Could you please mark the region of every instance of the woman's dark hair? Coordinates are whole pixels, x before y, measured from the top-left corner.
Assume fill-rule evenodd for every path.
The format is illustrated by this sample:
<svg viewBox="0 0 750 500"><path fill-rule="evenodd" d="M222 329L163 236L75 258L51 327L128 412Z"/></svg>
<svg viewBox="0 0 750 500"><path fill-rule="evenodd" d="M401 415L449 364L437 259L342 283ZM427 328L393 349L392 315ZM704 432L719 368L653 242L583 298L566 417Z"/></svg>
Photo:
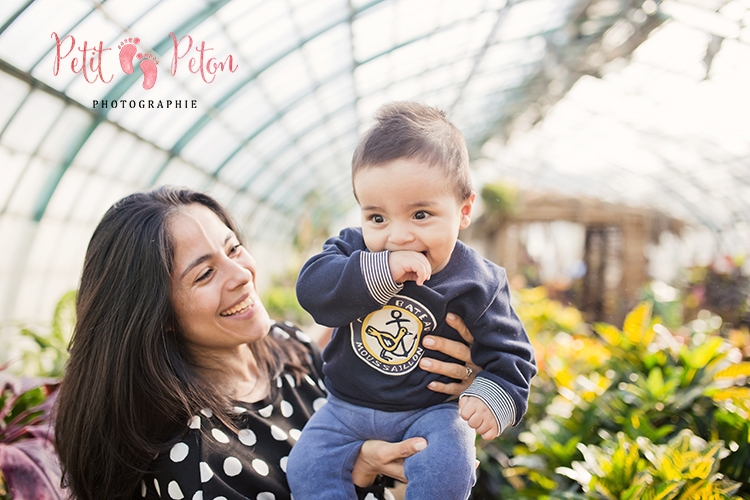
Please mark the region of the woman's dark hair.
<svg viewBox="0 0 750 500"><path fill-rule="evenodd" d="M163 452L181 429L187 429L188 418L207 407L226 424L231 426L230 395L221 392L198 373L196 362L183 342L178 322L170 300L173 251L169 230L170 219L184 206L197 203L206 206L240 237L226 210L210 196L187 189L162 187L152 191L130 195L115 203L105 214L93 234L86 255L77 298L77 321L70 347L70 354L57 399L55 430L56 445L63 470L63 482L78 499L132 498L141 476L158 453ZM250 345L259 367L273 379L286 368L298 376L306 372L304 348L268 335Z"/></svg>

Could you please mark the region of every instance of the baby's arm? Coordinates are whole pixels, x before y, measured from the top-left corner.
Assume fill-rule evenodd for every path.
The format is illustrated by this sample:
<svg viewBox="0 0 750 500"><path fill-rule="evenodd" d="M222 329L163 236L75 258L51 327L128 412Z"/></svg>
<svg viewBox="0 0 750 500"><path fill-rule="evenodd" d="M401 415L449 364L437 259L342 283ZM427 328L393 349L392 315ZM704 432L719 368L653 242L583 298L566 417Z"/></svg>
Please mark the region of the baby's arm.
<svg viewBox="0 0 750 500"><path fill-rule="evenodd" d="M388 261L390 270L392 277L395 282L400 284L406 281L415 281L417 285L421 286L424 282L429 279L432 271L431 266L428 260L423 254L413 251L390 251Z"/></svg>
<svg viewBox="0 0 750 500"><path fill-rule="evenodd" d="M496 417L487 405L480 398L472 396L462 396L459 401L459 413L461 417L487 441L494 439L499 435L499 427Z"/></svg>

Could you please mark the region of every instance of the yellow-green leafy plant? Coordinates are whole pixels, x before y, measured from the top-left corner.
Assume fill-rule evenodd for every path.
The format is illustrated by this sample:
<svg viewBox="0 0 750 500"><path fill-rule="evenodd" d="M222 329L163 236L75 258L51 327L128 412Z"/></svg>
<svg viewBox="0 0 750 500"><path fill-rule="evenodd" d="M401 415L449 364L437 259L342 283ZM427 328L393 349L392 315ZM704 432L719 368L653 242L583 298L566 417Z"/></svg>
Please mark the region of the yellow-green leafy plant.
<svg viewBox="0 0 750 500"><path fill-rule="evenodd" d="M552 311L564 311L561 305L544 304L548 299L539 291L519 295L517 308L537 347L540 374L534 382L529 414L519 426L490 443L479 442L480 479L475 489L475 498L556 499L556 498L611 498L601 492L615 487L607 482L617 478L618 492L612 498L750 498L749 386L750 364L744 360L741 351L716 331L693 331L690 324L678 328L676 334L653 316L650 304L640 303L625 319L622 330L612 325L596 324L590 329L578 325L572 330L561 327L565 321L557 321ZM688 450L691 453L713 450L692 461L713 472L700 487L692 476L696 472L682 470L679 488L651 487L665 478L661 466L653 462L654 458L694 456L685 451L684 435L693 436L688 444L703 440L708 445ZM587 469L594 485L580 481L576 474ZM673 449L686 452L678 456L668 451ZM562 318L572 316L568 310ZM544 407L533 407L541 401Z"/></svg>
<svg viewBox="0 0 750 500"><path fill-rule="evenodd" d="M587 498L614 500L629 500L652 499L656 500L731 499L740 487L740 483L726 479L719 471L720 460L730 454L722 441L706 442L688 429L684 429L666 443L658 446L643 436L633 440L620 431L614 439L608 435L600 445L579 445L584 461L574 461L571 468L560 467L557 471L581 484Z"/></svg>

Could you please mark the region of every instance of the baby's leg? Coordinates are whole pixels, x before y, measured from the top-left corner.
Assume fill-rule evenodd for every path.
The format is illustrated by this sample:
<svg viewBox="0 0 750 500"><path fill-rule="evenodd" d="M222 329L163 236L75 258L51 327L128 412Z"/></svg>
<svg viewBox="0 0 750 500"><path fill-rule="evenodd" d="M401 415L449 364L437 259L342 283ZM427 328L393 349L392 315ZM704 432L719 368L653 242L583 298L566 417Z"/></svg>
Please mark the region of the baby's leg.
<svg viewBox="0 0 750 500"><path fill-rule="evenodd" d="M406 500L440 499L445 500L466 500L476 480L475 465L476 458L475 445L475 432L460 418L456 404L442 404L428 409L409 427L403 439L418 436L424 437L428 443L427 448L405 460L405 474L409 482L406 491Z"/></svg>
<svg viewBox="0 0 750 500"><path fill-rule="evenodd" d="M357 414L351 415L347 408L335 405L329 401L314 414L305 426L299 440L293 447L287 463L287 478L294 500L349 500L356 497L351 475L353 465L363 441L349 430L357 427Z"/></svg>

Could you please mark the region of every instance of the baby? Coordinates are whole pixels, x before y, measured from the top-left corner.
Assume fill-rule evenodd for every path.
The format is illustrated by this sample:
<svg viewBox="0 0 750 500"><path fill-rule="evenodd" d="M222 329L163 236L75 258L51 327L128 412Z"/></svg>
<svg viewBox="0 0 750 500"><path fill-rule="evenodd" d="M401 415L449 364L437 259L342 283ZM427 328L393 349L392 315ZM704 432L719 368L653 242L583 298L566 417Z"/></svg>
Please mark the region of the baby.
<svg viewBox="0 0 750 500"><path fill-rule="evenodd" d="M510 304L509 288L504 269L486 260L457 239L459 230L468 227L475 197L470 178L468 152L462 135L439 110L417 103L388 103L377 112L375 125L362 137L352 159L353 192L360 206L362 228L348 228L326 242L322 252L305 262L297 283L298 301L321 324L336 328L323 354L328 402L311 417L288 459L288 480L295 500L357 498L351 480L352 465L363 442L369 439L396 441L418 436L427 439L427 448L405 460L406 500L421 499L466 500L475 481L475 431L489 441L520 420L526 412L531 378L537 373L533 350L522 324ZM463 340L444 320L449 312L464 319L475 340L471 348L472 360L483 369L457 402L427 388L430 383L453 381L417 368L426 350L421 341L425 334ZM456 361L436 353L430 353L437 359Z"/></svg>

